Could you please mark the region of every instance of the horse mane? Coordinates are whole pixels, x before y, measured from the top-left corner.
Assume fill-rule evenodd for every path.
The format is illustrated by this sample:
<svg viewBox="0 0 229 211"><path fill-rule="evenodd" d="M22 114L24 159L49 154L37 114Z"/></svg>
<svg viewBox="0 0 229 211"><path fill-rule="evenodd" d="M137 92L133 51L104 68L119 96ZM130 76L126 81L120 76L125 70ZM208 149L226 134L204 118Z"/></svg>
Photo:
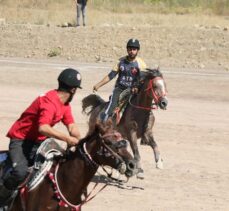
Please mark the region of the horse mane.
<svg viewBox="0 0 229 211"><path fill-rule="evenodd" d="M91 114L92 111L98 106L105 103L105 102L99 95L93 94L91 94L89 95L82 100L82 112L88 115Z"/></svg>
<svg viewBox="0 0 229 211"><path fill-rule="evenodd" d="M110 129L114 129L113 127L113 123L111 119L109 118L106 122L102 122L99 120L97 120L93 131L91 132L88 131L88 132L84 138L80 139L79 143L78 144L78 145L82 145L83 144L89 140L93 138L99 134L103 134Z"/></svg>
<svg viewBox="0 0 229 211"><path fill-rule="evenodd" d="M154 69L156 68L146 68L147 71L145 72L148 73L152 78L152 76L155 77L162 77L163 79L163 75L159 69L159 68Z"/></svg>
<svg viewBox="0 0 229 211"><path fill-rule="evenodd" d="M78 152L80 148L82 148L84 143L86 142L90 142L90 141L94 140L95 137L99 136L99 134L104 133L108 130L112 128L113 128L113 123L111 119L109 119L105 122L102 122L98 120L96 122L94 130L91 132L88 131L88 132L85 137L79 140L79 142L76 147L76 150L74 151L69 150L66 154L67 154L68 159L71 159L73 155L77 153Z"/></svg>
<svg viewBox="0 0 229 211"><path fill-rule="evenodd" d="M64 157L63 158L64 162L65 160L69 160L74 159L75 155L76 157L79 152L79 150L83 148L84 143L89 142L92 140L93 140L94 137L97 136L99 131L97 130L99 130L98 127L95 127L95 130L90 134L86 134L86 136L84 138L80 139L78 144L74 147L76 147L74 151L67 149L67 150Z"/></svg>

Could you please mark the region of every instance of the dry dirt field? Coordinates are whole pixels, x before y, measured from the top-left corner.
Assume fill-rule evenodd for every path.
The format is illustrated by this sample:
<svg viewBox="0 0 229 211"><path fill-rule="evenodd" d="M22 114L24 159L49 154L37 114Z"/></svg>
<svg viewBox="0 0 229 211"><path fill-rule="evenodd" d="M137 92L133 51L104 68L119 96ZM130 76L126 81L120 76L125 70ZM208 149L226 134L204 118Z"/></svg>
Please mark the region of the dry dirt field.
<svg viewBox="0 0 229 211"><path fill-rule="evenodd" d="M199 69L203 70L208 69L219 69L229 71L229 17L202 16L200 15L179 15L141 14L113 14L105 13L99 14L90 12L88 15L88 25L85 27L56 27L65 21L64 17L58 24L51 23L47 25L21 24L17 24L7 23L7 19L1 23L1 13L0 16L0 56L7 57L42 58L46 58L50 55L57 55L57 58L63 58L70 61L93 62L114 62L125 53L125 48L127 40L131 38L139 38L141 45L140 56L144 58L148 64L159 65L164 67L189 68Z"/></svg>
<svg viewBox="0 0 229 211"><path fill-rule="evenodd" d="M225 211L229 209L229 168L227 162L229 158L228 148L229 102L229 74L223 71L197 72L193 70L162 68L167 84L169 92L169 106L167 111L155 110L156 122L154 130L156 138L162 153L164 161L164 170L156 170L152 150L146 146L140 146L143 167L145 171L145 180L139 180L133 178L123 187L109 186L94 199L83 207L84 211L94 210L103 211L125 211L129 210L136 211L142 210L147 211L208 210L220 210ZM74 67L79 69L83 77L83 90L79 90L75 99L72 104L75 117L83 134L87 132L87 118L81 114L81 101L83 97L91 93L92 87L109 69L109 64L82 63L76 62L22 59L0 58L0 82L1 94L0 111L1 131L0 136L2 149L7 147L7 140L4 136L8 128L31 101L39 94L56 87L56 77L64 67ZM99 94L107 100L112 88L112 83L102 88ZM62 129L61 125L57 126Z"/></svg>
<svg viewBox="0 0 229 211"><path fill-rule="evenodd" d="M229 210L229 167L227 163L229 159L228 147L229 133L228 127L229 123L229 43L228 18L181 16L159 16L152 16L151 23L142 21L141 26L136 26L132 23L128 25L122 22L106 22L98 25L92 24L84 28L63 28L52 25L48 27L37 25L0 24L0 87L1 91L0 112L0 143L1 149L7 149L8 140L5 136L8 129L21 113L36 96L57 86L56 79L60 71L66 67L73 67L79 69L83 77L83 90L79 90L75 99L72 104L75 118L83 134L87 132L87 119L81 112L81 99L92 92L92 86L102 78L110 69L117 58L125 54L125 43L131 37L138 37L142 43L141 55L147 62L151 66L159 64L166 80L168 88L169 105L167 111L155 110L156 120L154 132L164 160L164 170L156 170L152 150L146 146L140 146L143 167L145 171L145 180L139 180L133 178L123 187L109 186L83 207L83 211L129 211L185 211L197 211L201 210L212 211L224 211ZM113 82L100 89L99 93L103 98L107 99L112 90ZM56 49L60 52L59 56L52 58L47 58L47 54ZM129 17L120 14L121 19L130 21ZM62 125L56 126L62 130ZM141 17L138 17L137 21L141 21Z"/></svg>

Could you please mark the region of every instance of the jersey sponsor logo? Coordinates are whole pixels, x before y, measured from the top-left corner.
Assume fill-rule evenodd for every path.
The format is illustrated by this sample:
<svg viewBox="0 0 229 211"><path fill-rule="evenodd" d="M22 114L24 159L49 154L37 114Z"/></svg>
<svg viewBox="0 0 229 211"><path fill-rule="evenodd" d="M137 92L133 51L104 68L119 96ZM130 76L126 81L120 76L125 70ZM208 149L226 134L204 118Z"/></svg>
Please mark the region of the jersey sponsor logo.
<svg viewBox="0 0 229 211"><path fill-rule="evenodd" d="M122 85L127 86L125 87L130 87L132 84L133 78L130 76L122 76L119 83Z"/></svg>
<svg viewBox="0 0 229 211"><path fill-rule="evenodd" d="M120 71L124 71L125 67L124 69L124 66L121 65L120 67Z"/></svg>
<svg viewBox="0 0 229 211"><path fill-rule="evenodd" d="M131 71L132 75L136 75L138 73L138 69L135 67L131 67Z"/></svg>

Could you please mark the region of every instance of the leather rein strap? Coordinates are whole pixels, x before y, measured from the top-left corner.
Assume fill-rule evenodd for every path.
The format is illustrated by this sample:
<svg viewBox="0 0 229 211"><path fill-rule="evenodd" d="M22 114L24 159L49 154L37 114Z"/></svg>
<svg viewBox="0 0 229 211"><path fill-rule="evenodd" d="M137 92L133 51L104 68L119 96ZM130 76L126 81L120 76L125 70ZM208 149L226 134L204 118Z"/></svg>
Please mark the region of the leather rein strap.
<svg viewBox="0 0 229 211"><path fill-rule="evenodd" d="M70 207L72 211L80 211L82 206L91 200L109 184L104 184L97 192L92 195L93 191L94 191L98 184L98 182L94 185L91 191L80 204L76 205L75 205L71 203L65 198L60 189L58 184L57 175L59 167L59 164L57 164L57 166L55 168L55 173L49 172L48 175L54 186L54 191L56 196L59 200L59 206L68 207ZM83 149L85 157L97 168L99 165L98 163L93 160L91 156L88 152L86 148L86 143L87 142L83 143ZM104 147L108 150L110 151L113 156L117 157L122 160L122 158L109 147L105 144L104 139L102 142ZM103 139L107 137L109 137L115 135L119 138L121 138L121 137L120 133L119 133L115 132L117 133L112 133L102 136Z"/></svg>
<svg viewBox="0 0 229 211"><path fill-rule="evenodd" d="M131 101L132 97L132 94L129 99L129 103L132 107L145 110L149 110L147 111L158 109L157 102L158 104L159 98L156 94L153 87L153 84L155 80L161 79L161 77L157 77L155 78L150 80L148 84L148 87L143 91L150 97L151 97L150 94L151 93L153 97L152 99L153 99L155 103L153 103L153 106L149 107L142 106L138 105L134 105Z"/></svg>

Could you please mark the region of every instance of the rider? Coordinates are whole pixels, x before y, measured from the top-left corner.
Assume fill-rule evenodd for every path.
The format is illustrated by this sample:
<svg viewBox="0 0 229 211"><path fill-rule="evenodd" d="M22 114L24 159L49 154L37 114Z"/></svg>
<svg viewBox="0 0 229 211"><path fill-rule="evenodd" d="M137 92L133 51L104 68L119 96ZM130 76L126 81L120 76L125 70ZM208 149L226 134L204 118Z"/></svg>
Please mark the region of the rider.
<svg viewBox="0 0 229 211"><path fill-rule="evenodd" d="M106 121L112 114L115 108L117 107L120 94L127 88L131 88L132 92L135 93L138 91L137 86L137 80L139 76L140 72L138 71L143 70L147 67L145 63L142 59L137 56L140 49L140 44L138 40L136 39L130 39L127 43L126 47L127 49L127 53L128 55L121 58L120 58L118 62L110 72L107 76L106 76L98 83L93 87L93 91L97 91L99 88L107 83L111 80L117 75L118 75L118 77L109 104L104 113L102 113L100 117L104 121Z"/></svg>
<svg viewBox="0 0 229 211"><path fill-rule="evenodd" d="M48 137L52 137L67 142L69 146L76 145L79 141L80 137L80 133L77 125L75 124L71 109L70 103L75 95L77 88L80 88L81 80L81 75L77 70L69 68L61 72L58 78L58 89L49 91L45 94L43 94L36 98L28 108L24 111L20 117L12 126L6 136L10 138L9 149L9 157L12 162L12 172L2 179L0 186L0 206L3 206L6 201L18 186L24 180L27 175L28 166L32 164L37 150L41 142L42 142ZM66 134L53 128L54 125L61 121L66 127L69 134Z"/></svg>

